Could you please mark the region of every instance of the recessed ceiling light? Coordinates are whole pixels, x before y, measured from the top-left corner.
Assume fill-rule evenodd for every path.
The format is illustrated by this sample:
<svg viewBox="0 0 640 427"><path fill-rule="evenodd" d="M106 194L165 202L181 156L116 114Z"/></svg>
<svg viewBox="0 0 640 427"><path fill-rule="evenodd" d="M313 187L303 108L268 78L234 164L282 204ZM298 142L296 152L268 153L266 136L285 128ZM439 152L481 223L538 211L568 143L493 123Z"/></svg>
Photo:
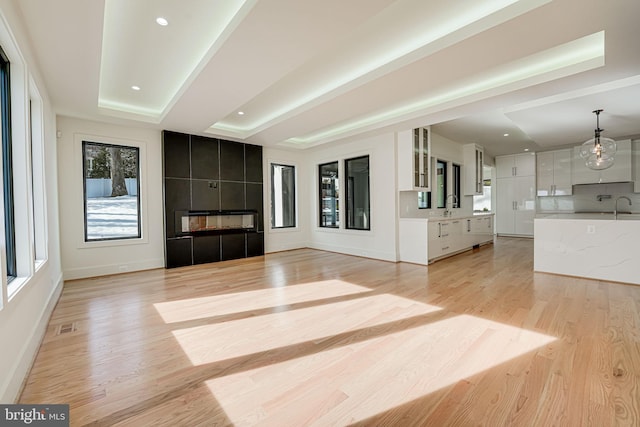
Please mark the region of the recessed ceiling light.
<svg viewBox="0 0 640 427"><path fill-rule="evenodd" d="M135 85L131 86L131 89L135 91L138 91L142 88L138 87L140 86Z"/></svg>
<svg viewBox="0 0 640 427"><path fill-rule="evenodd" d="M242 111L238 111L237 114L239 115L243 115L246 114Z"/></svg>
<svg viewBox="0 0 640 427"><path fill-rule="evenodd" d="M168 24L168 20L166 18L162 17L157 17L156 19L156 23L161 26L167 26Z"/></svg>
<svg viewBox="0 0 640 427"><path fill-rule="evenodd" d="M527 152L530 150L527 148L525 148L524 151Z"/></svg>
<svg viewBox="0 0 640 427"><path fill-rule="evenodd" d="M504 133L503 135L504 137L508 137L509 135L509 133Z"/></svg>

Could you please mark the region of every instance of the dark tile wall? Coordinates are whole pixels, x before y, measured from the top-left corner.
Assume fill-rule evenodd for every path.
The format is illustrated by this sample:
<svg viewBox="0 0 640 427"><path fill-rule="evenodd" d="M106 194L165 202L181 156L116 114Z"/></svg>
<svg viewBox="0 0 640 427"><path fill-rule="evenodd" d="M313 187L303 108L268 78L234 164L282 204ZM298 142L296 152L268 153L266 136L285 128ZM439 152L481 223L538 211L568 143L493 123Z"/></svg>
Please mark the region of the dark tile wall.
<svg viewBox="0 0 640 427"><path fill-rule="evenodd" d="M263 255L264 251L263 196L262 167L262 147L253 145L168 131L163 131L164 190L165 210L165 264L167 268ZM244 209L258 211L258 233L247 233L185 237L176 237L175 211L184 210L240 210Z"/></svg>

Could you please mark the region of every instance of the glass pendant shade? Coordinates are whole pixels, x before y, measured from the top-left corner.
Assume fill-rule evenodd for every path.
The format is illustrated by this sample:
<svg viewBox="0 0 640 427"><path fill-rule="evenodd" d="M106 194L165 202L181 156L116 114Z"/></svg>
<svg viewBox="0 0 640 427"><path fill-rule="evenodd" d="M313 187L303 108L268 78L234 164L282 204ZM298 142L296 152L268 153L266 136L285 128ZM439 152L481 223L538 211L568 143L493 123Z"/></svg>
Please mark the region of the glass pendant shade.
<svg viewBox="0 0 640 427"><path fill-rule="evenodd" d="M595 137L584 142L580 148L580 155L585 161L586 166L593 170L603 170L612 166L614 162L614 158L616 151L616 143L613 139L600 136L600 133L604 130L599 128L599 113L603 110L595 110L594 112L597 118L597 127L595 130Z"/></svg>
<svg viewBox="0 0 640 427"><path fill-rule="evenodd" d="M580 150L580 155L585 161L587 167L594 170L601 170L606 169L612 166L614 162L614 156L616 152L616 144L614 140L609 138L597 137L599 138L593 138L583 143Z"/></svg>

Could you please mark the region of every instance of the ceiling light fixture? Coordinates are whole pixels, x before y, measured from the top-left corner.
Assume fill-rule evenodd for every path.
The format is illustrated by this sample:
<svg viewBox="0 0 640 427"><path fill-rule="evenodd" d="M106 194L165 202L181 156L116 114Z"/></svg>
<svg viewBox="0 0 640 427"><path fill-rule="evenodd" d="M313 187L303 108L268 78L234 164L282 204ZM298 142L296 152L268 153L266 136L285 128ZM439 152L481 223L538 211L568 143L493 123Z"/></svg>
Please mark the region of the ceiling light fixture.
<svg viewBox="0 0 640 427"><path fill-rule="evenodd" d="M580 155L585 161L587 167L594 170L603 170L612 166L614 162L614 158L616 151L616 143L612 138L601 137L601 133L604 129L599 128L599 115L603 110L599 109L592 112L596 114L596 128L594 132L594 138L588 140L583 143L580 148Z"/></svg>
<svg viewBox="0 0 640 427"><path fill-rule="evenodd" d="M504 133L503 135L504 137L508 137L509 135L509 133Z"/></svg>
<svg viewBox="0 0 640 427"><path fill-rule="evenodd" d="M156 23L161 26L167 26L168 24L168 20L166 18L162 17L157 17L156 19Z"/></svg>
<svg viewBox="0 0 640 427"><path fill-rule="evenodd" d="M237 114L239 115L243 115L246 114L242 111L238 111Z"/></svg>
<svg viewBox="0 0 640 427"><path fill-rule="evenodd" d="M131 86L131 89L135 91L140 91L141 88L139 86L135 85Z"/></svg>

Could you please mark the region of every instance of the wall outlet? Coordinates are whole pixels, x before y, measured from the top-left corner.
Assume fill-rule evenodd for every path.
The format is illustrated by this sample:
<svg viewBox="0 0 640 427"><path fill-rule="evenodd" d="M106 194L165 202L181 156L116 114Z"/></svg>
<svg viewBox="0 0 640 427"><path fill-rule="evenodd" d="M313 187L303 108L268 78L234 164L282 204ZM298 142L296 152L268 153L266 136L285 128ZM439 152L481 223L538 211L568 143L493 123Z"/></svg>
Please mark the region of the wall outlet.
<svg viewBox="0 0 640 427"><path fill-rule="evenodd" d="M595 225L588 225L587 228L587 234L595 234L595 230L596 231Z"/></svg>

